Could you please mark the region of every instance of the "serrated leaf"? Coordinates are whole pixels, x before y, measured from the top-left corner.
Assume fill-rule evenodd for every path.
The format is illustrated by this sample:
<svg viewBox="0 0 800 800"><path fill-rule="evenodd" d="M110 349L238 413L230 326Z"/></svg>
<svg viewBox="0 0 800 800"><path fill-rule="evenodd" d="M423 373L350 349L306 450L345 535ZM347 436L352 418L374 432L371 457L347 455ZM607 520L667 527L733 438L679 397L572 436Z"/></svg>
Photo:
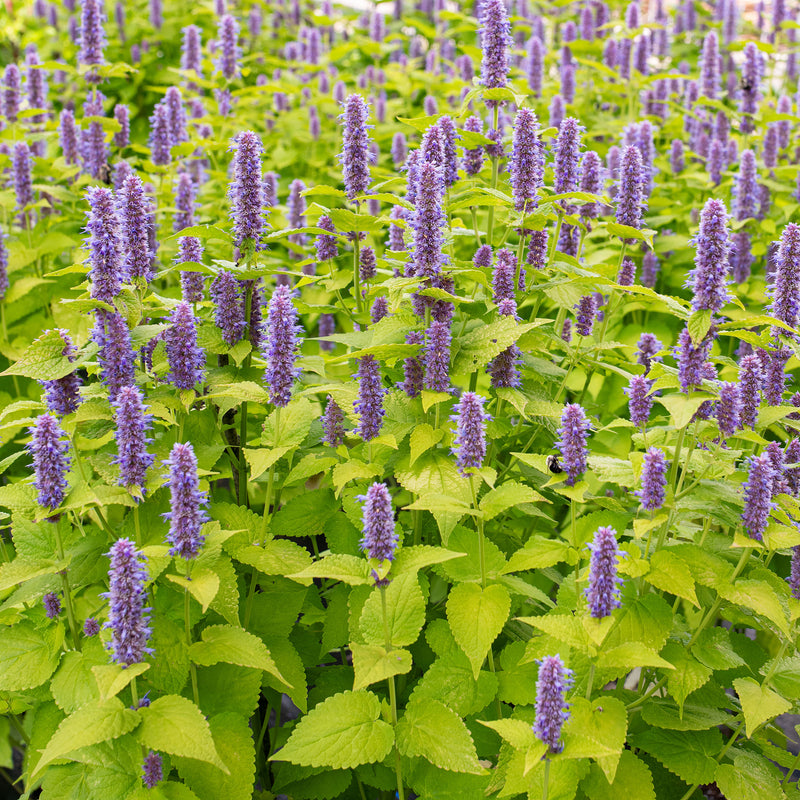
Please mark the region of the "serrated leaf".
<svg viewBox="0 0 800 800"><path fill-rule="evenodd" d="M391 572L395 576L399 576L406 572L416 572L425 567L446 562L455 559L464 558L466 554L449 550L441 547L422 545L400 548L396 553Z"/></svg>
<svg viewBox="0 0 800 800"><path fill-rule="evenodd" d="M581 784L581 788L590 800L656 800L656 796L651 773L647 765L629 750L623 750L614 780L610 783L600 768L593 767L589 775Z"/></svg>
<svg viewBox="0 0 800 800"><path fill-rule="evenodd" d="M754 753L740 751L735 757L733 765L723 764L718 767L715 778L718 787L728 800L783 800L784 796L781 786L781 775L777 768L765 759Z"/></svg>
<svg viewBox="0 0 800 800"><path fill-rule="evenodd" d="M516 481L508 481L501 485L491 490L481 498L479 506L487 522L508 509L521 504L535 502L539 496L533 489Z"/></svg>
<svg viewBox="0 0 800 800"><path fill-rule="evenodd" d="M627 732L627 713L624 703L614 697L604 697L592 702L577 696L572 702L570 717L564 728L564 747L563 754L565 758L592 758L597 761L609 781L613 781L624 745Z"/></svg>
<svg viewBox="0 0 800 800"><path fill-rule="evenodd" d="M505 587L495 584L484 588L474 583L461 583L452 588L447 601L447 616L454 638L469 659L476 679L492 644L499 634L508 617L510 609L510 597Z"/></svg>
<svg viewBox="0 0 800 800"><path fill-rule="evenodd" d="M514 318L506 316L497 321L479 326L463 336L457 342L458 348L455 352L451 369L452 373L458 375L466 375L482 368L525 333L534 328L535 324L518 324ZM456 344L454 340L454 350Z"/></svg>
<svg viewBox="0 0 800 800"><path fill-rule="evenodd" d="M119 737L133 730L139 725L140 719L136 712L125 707L121 701L116 698L112 699L98 705L90 704L79 709L75 713L63 720L45 748L33 774L34 778L50 763L78 749Z"/></svg>
<svg viewBox="0 0 800 800"><path fill-rule="evenodd" d="M212 764L228 774L228 769L219 756L208 724L200 710L192 701L177 695L166 695L155 700L148 706L138 710L143 720L136 735L142 745L155 751L167 753L171 755L199 760Z"/></svg>
<svg viewBox="0 0 800 800"><path fill-rule="evenodd" d="M32 342L22 355L9 367L1 374L6 375L18 375L38 380L52 380L62 378L71 373L92 357L97 349L89 348L72 361L63 354L65 346L63 339L57 330L53 329L46 332ZM5 302L9 303L11 298L7 297Z"/></svg>
<svg viewBox="0 0 800 800"><path fill-rule="evenodd" d="M61 641L63 634L60 629L38 630L27 624L23 623L0 630L0 691L17 691L33 688L40 685L52 675L58 663Z"/></svg>
<svg viewBox="0 0 800 800"><path fill-rule="evenodd" d="M270 760L288 761L295 764L314 767L331 767L335 769L349 769L359 765L380 762L390 753L394 742L394 733L392 726L380 719L381 710L378 698L369 692L362 690L355 692L343 692L332 696L317 705L305 716L301 718L284 747L272 756Z"/></svg>
<svg viewBox="0 0 800 800"><path fill-rule="evenodd" d="M634 669L636 667L659 667L672 670L672 664L664 659L653 650L640 642L625 642L619 645L603 650L598 657L598 667Z"/></svg>
<svg viewBox="0 0 800 800"><path fill-rule="evenodd" d="M716 755L722 747L722 737L719 731L715 729L704 731L676 731L652 728L636 734L632 737L632 744L653 756L669 770L677 775L685 782L691 784L701 784L713 781L717 766Z"/></svg>
<svg viewBox="0 0 800 800"><path fill-rule="evenodd" d="M167 575L166 578L187 590L200 604L204 614L208 607L214 599L220 587L220 580L218 575L210 569L201 568L193 571L190 578L178 575Z"/></svg>
<svg viewBox="0 0 800 800"><path fill-rule="evenodd" d="M645 575L647 582L659 589L670 593L687 600L697 607L699 606L695 590L695 583L690 569L682 560L667 549L663 549L654 553L650 559L650 572Z"/></svg>
<svg viewBox="0 0 800 800"><path fill-rule="evenodd" d="M351 585L364 585L372 582L368 563L366 559L344 554L333 554L324 557L299 572L293 573L288 577L301 582L310 582L316 578L329 578L345 582Z"/></svg>
<svg viewBox="0 0 800 800"><path fill-rule="evenodd" d="M386 679L390 676L409 673L412 665L411 653L404 649L395 649L387 652L385 648L377 645L364 645L353 642L350 647L352 653L355 678L353 688L355 690L363 689L370 685Z"/></svg>
<svg viewBox="0 0 800 800"><path fill-rule="evenodd" d="M527 751L530 747L534 747L538 744L542 744L542 755L547 751L547 746L536 737L531 724L520 719L507 719L485 721L480 719L479 723L494 730L502 739L510 744L514 749Z"/></svg>
<svg viewBox="0 0 800 800"><path fill-rule="evenodd" d="M701 309L692 313L687 322L687 327L693 344L696 348L706 336L710 328L712 316L710 309Z"/></svg>
<svg viewBox="0 0 800 800"><path fill-rule="evenodd" d="M572 565L577 560L575 551L565 542L559 539L549 539L538 536L533 536L526 543L524 547L516 551L502 570L503 574L513 573L535 569L541 569L552 566L558 563L565 562Z"/></svg>
<svg viewBox="0 0 800 800"><path fill-rule="evenodd" d="M139 663L124 667L118 664L98 665L91 668L96 681L101 700L105 701L114 697L132 682L134 678L149 670L151 665L146 663Z"/></svg>
<svg viewBox="0 0 800 800"><path fill-rule="evenodd" d="M222 662L258 669L270 673L291 688L281 674L267 648L257 636L241 628L223 625L213 625L202 630L201 641L193 643L189 648L189 657L196 664L208 666Z"/></svg>
<svg viewBox="0 0 800 800"><path fill-rule="evenodd" d="M746 725L746 734L749 739L762 724L790 710L792 706L790 702L775 692L751 678L740 678L733 681L733 686L739 696Z"/></svg>
<svg viewBox="0 0 800 800"><path fill-rule="evenodd" d="M422 757L441 769L456 772L483 774L485 771L479 762L472 737L460 716L438 701L433 700L411 701L396 728L397 747L401 754L410 757Z"/></svg>
<svg viewBox="0 0 800 800"><path fill-rule="evenodd" d="M365 602L360 621L360 627L367 643L383 645L386 643L384 631L382 592L385 592L386 610L386 622L392 647L403 647L412 645L417 639L425 621L425 602L416 573L412 571L393 579L386 589L376 587Z"/></svg>
<svg viewBox="0 0 800 800"><path fill-rule="evenodd" d="M676 701L680 711L687 696L707 683L713 671L692 657L683 645L675 641L669 641L660 654L675 668L667 673L668 677L667 683L668 691Z"/></svg>

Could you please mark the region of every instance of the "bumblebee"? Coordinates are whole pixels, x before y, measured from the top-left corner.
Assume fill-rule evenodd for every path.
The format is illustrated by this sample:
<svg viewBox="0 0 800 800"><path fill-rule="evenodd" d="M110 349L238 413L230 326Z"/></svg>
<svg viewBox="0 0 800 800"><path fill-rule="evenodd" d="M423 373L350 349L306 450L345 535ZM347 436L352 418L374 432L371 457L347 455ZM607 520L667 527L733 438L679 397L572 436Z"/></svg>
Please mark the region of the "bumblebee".
<svg viewBox="0 0 800 800"><path fill-rule="evenodd" d="M548 455L546 461L546 465L549 471L554 474L559 474L563 473L563 469L556 455Z"/></svg>

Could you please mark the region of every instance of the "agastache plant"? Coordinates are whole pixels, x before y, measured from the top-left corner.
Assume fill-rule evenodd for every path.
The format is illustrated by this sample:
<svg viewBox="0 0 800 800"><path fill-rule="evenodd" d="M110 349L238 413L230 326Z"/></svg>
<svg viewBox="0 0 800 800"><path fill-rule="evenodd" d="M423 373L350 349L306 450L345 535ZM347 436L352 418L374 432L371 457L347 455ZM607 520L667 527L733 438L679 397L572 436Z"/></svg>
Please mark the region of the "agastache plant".
<svg viewBox="0 0 800 800"><path fill-rule="evenodd" d="M273 293L269 305L266 334L264 338L264 357L267 363L264 379L269 389L270 402L277 407L285 407L289 403L293 386L300 373L296 363L301 342L302 327L297 323L297 312L293 303L291 290L285 286L278 286Z"/></svg>
<svg viewBox="0 0 800 800"><path fill-rule="evenodd" d="M167 484L170 489L170 511L163 515L170 524L166 539L171 546L169 554L188 561L196 558L205 540L201 527L209 518L204 508L207 503L207 494L199 489L198 468L197 459L191 444L176 443L173 447L165 464L169 470Z"/></svg>
<svg viewBox="0 0 800 800"><path fill-rule="evenodd" d="M456 459L457 467L462 476L469 477L482 466L486 455L486 422L492 418L484 411L485 398L473 392L464 392L459 401L454 407L454 413L451 417L456 426L453 431L454 435L452 449Z"/></svg>
<svg viewBox="0 0 800 800"><path fill-rule="evenodd" d="M591 426L583 408L578 404L568 404L564 409L561 418L561 425L558 430L559 440L555 443L562 456L563 469L567 473L566 484L572 486L581 478L588 468L587 458L588 454L587 441Z"/></svg>
<svg viewBox="0 0 800 800"><path fill-rule="evenodd" d="M593 541L589 546L591 550L591 559L588 588L584 589L590 616L600 619L610 615L614 609L620 607L619 592L619 585L622 581L617 574L617 567L620 554L617 544L617 533L612 527L602 526L596 531Z"/></svg>
<svg viewBox="0 0 800 800"><path fill-rule="evenodd" d="M37 491L37 501L39 505L52 511L60 506L65 496L68 485L66 474L71 461L66 435L56 418L50 414L42 414L36 420L30 431L32 437L28 449L33 458L34 484Z"/></svg>
<svg viewBox="0 0 800 800"><path fill-rule="evenodd" d="M137 500L141 500L144 493L147 469L154 463L154 455L147 451L147 445L153 441L146 433L152 428L152 415L148 413L148 408L144 403L144 398L138 387L126 386L120 389L116 399L112 404L115 410L117 455L114 460L118 465L120 470L119 484L129 489L136 486L137 492L133 497Z"/></svg>
<svg viewBox="0 0 800 800"><path fill-rule="evenodd" d="M373 483L368 489L366 495L356 497L363 505L363 525L360 546L370 560L381 567L382 562L393 560L399 538L395 531L394 517L391 498L387 486L382 483ZM373 568L372 573L374 585L384 587L390 583L389 579Z"/></svg>
<svg viewBox="0 0 800 800"><path fill-rule="evenodd" d="M570 716L565 696L573 683L573 672L565 666L559 655L542 657L538 662L539 667L536 688L535 721L533 725L533 732L538 739L548 746L549 752L556 754L562 751L561 735L562 727Z"/></svg>

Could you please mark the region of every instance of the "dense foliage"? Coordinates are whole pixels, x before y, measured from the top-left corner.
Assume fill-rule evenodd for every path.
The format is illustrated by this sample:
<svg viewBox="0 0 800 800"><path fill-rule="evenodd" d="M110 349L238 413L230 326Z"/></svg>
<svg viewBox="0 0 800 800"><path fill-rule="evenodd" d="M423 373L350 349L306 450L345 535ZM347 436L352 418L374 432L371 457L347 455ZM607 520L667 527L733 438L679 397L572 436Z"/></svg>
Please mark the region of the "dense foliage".
<svg viewBox="0 0 800 800"><path fill-rule="evenodd" d="M800 152L795 7L777 0L744 19L736 0L643 7L591 0L564 3L397 1L364 11L297 0L217 0L211 5L35 0L2 18L0 97L0 474L0 773L23 797L63 800L423 797L438 800L485 797L775 800L800 797L783 720L800 698L800 501L800 392L795 394L800 306Z"/></svg>

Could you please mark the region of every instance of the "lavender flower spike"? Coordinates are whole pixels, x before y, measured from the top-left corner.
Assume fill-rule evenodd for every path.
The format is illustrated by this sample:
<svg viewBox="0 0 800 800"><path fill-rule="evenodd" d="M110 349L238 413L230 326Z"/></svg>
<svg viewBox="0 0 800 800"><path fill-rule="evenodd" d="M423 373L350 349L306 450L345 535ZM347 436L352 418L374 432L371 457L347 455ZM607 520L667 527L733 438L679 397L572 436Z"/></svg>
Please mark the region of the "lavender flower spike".
<svg viewBox="0 0 800 800"><path fill-rule="evenodd" d="M89 187L85 193L90 209L88 213L86 230L88 235L86 242L89 250L90 276L92 283L91 294L93 298L106 302L113 302L114 297L121 291L121 258L120 223L116 212L112 190L104 187Z"/></svg>
<svg viewBox="0 0 800 800"><path fill-rule="evenodd" d="M170 511L163 515L165 519L170 521L170 528L166 538L171 545L170 554L186 560L195 559L205 539L201 532L202 526L209 518L203 507L207 504L207 494L199 489L199 481L197 471L197 460L191 444L176 443L172 448L169 459L163 463L169 468L169 477L167 483L170 489Z"/></svg>
<svg viewBox="0 0 800 800"><path fill-rule="evenodd" d="M104 627L111 629L112 635L110 646L114 661L124 666L140 663L154 651L147 646L151 633L149 626L149 608L145 608L147 571L144 566L145 557L137 550L133 542L124 537L116 541L106 555L110 558L109 581L109 592L102 596L109 598L109 620Z"/></svg>
<svg viewBox="0 0 800 800"><path fill-rule="evenodd" d="M766 527L768 518L773 505L771 500L774 472L769 455L765 453L758 457L750 457L749 462L749 470L748 479L744 486L744 493L745 501L742 519L745 530L751 538L761 542Z"/></svg>
<svg viewBox="0 0 800 800"><path fill-rule="evenodd" d="M530 109L519 109L515 120L511 158L509 164L510 179L516 210L527 213L538 207L537 191L544 183L544 146L538 135L538 122L536 116Z"/></svg>
<svg viewBox="0 0 800 800"><path fill-rule="evenodd" d="M701 213L699 231L693 242L696 248L695 267L691 272L687 283L694 293L692 307L694 311L703 310L719 312L729 299L729 294L726 287L728 282L730 238L728 228L728 215L724 202L714 199L708 199Z"/></svg>
<svg viewBox="0 0 800 800"><path fill-rule="evenodd" d="M197 319L188 303L180 302L170 317L171 324L164 332L167 358L170 366L170 371L167 376L168 381L180 389L191 389L203 379L205 371L205 354L197 343Z"/></svg>
<svg viewBox="0 0 800 800"><path fill-rule="evenodd" d="M218 28L219 50L219 56L218 67L220 71L227 80L231 80L239 74L238 59L240 55L240 49L238 44L239 24L235 17L226 13L220 20Z"/></svg>
<svg viewBox="0 0 800 800"><path fill-rule="evenodd" d="M442 229L445 224L445 217L442 207L443 184L440 170L434 163L422 162L419 166L417 187L416 206L412 222L414 234L413 257L414 274L420 277L433 278L440 273L444 260L443 252L444 238Z"/></svg>
<svg viewBox="0 0 800 800"><path fill-rule="evenodd" d="M755 430L760 402L759 393L763 379L763 372L760 361L755 354L743 356L740 362L740 395L742 403L740 421L740 428L749 427Z"/></svg>
<svg viewBox="0 0 800 800"><path fill-rule="evenodd" d="M370 149L371 140L367 131L373 127L367 124L369 113L369 106L362 96L357 94L350 94L344 104L344 112L339 116L343 124L343 148L340 156L346 193L349 200L354 201L368 189L370 181L369 165L371 160Z"/></svg>
<svg viewBox="0 0 800 800"><path fill-rule="evenodd" d="M234 138L231 144L231 149L235 150L234 165L234 178L229 188L229 194L232 204L231 212L236 242L240 248L254 247L259 248L264 225L263 209L264 203L264 193L262 177L262 163L263 147L259 136L251 131L244 131Z"/></svg>
<svg viewBox="0 0 800 800"><path fill-rule="evenodd" d="M365 441L369 441L377 436L382 426L382 420L385 413L383 406L383 398L385 391L382 385L379 366L374 356L368 354L359 359L356 376L359 384L358 398L354 403L354 410L361 416L355 432Z"/></svg>
<svg viewBox="0 0 800 800"><path fill-rule="evenodd" d="M668 465L662 450L652 447L645 452L641 480L641 489L635 493L641 500L644 510L653 511L662 508L665 498L666 474Z"/></svg>
<svg viewBox="0 0 800 800"><path fill-rule="evenodd" d="M142 783L147 789L151 789L158 785L163 779L163 759L161 755L151 750L146 755L143 763L142 772Z"/></svg>
<svg viewBox="0 0 800 800"><path fill-rule="evenodd" d="M454 408L454 413L450 418L456 423L455 434L452 449L455 456L457 468L463 477L470 477L473 471L482 467L486 454L486 422L492 418L484 410L485 398L473 392L466 391L462 394L460 399Z"/></svg>
<svg viewBox="0 0 800 800"><path fill-rule="evenodd" d="M637 427L641 428L645 427L648 423L653 404L653 399L649 395L651 388L651 381L641 375L634 375L631 379L629 386L626 390L629 400L629 405L630 419Z"/></svg>
<svg viewBox="0 0 800 800"><path fill-rule="evenodd" d="M189 303L199 303L203 298L204 276L202 272L181 271L181 288L183 301ZM203 256L203 247L199 238L187 236L179 237L179 248L176 263L183 264L188 262L201 264Z"/></svg>
<svg viewBox="0 0 800 800"><path fill-rule="evenodd" d="M278 286L274 291L269 304L267 324L267 333L264 343L265 350L263 354L267 363L264 379L268 386L270 395L270 402L277 407L284 407L289 404L293 384L300 372L295 365L301 343L302 328L298 324L298 315L292 301L292 293L288 286Z"/></svg>
<svg viewBox="0 0 800 800"><path fill-rule="evenodd" d="M99 346L98 363L101 381L108 387L110 400L115 400L121 388L134 383L134 360L129 329L126 320L117 312L108 312L101 310L96 313L96 320L92 335L93 340Z"/></svg>
<svg viewBox="0 0 800 800"><path fill-rule="evenodd" d="M595 533L593 541L589 546L591 552L589 586L585 589L590 615L594 618L601 619L610 615L614 609L620 607L619 592L619 585L622 581L617 575L617 567L619 556L616 537L616 531L611 527L600 527Z"/></svg>
<svg viewBox="0 0 800 800"><path fill-rule="evenodd" d="M776 267L772 284L770 290L772 301L768 309L770 314L795 329L800 323L800 225L791 222L783 229L776 260ZM774 327L772 335L788 335L782 330Z"/></svg>
<svg viewBox="0 0 800 800"><path fill-rule="evenodd" d="M245 314L242 295L239 284L233 274L223 270L213 281L210 288L210 296L215 305L215 323L222 333L223 340L230 346L242 339L246 327Z"/></svg>
<svg viewBox="0 0 800 800"><path fill-rule="evenodd" d="M32 437L28 449L33 458L33 466L35 478L34 485L37 490L37 501L43 507L54 510L61 505L68 487L66 473L70 463L69 448L66 435L56 418L50 414L41 414L30 429Z"/></svg>
<svg viewBox="0 0 800 800"><path fill-rule="evenodd" d="M142 494L134 498L140 501L144 491L146 472L154 460L154 456L146 451L147 444L152 441L147 435L147 430L151 427L152 416L147 413L148 407L144 405L142 393L136 387L126 386L121 388L113 404L116 414L116 439L118 455L113 459L120 467L119 485L126 487L138 487Z"/></svg>
<svg viewBox="0 0 800 800"><path fill-rule="evenodd" d="M561 419L561 427L557 430L560 438L556 443L562 457L563 466L567 474L566 484L572 486L582 477L588 466L588 453L587 440L591 425L582 407L577 404L568 404L563 411Z"/></svg>
<svg viewBox="0 0 800 800"><path fill-rule="evenodd" d="M561 122L555 146L554 173L554 187L556 194L569 193L577 190L580 176L580 155L582 128L577 119L568 116Z"/></svg>
<svg viewBox="0 0 800 800"><path fill-rule="evenodd" d="M49 592L43 595L42 600L46 615L50 619L55 619L60 615L62 608L60 599L57 593Z"/></svg>
<svg viewBox="0 0 800 800"><path fill-rule="evenodd" d="M724 438L731 436L741 427L742 402L739 384L723 382L720 386L720 396L716 408L716 418L720 432Z"/></svg>
<svg viewBox="0 0 800 800"><path fill-rule="evenodd" d="M105 19L102 0L83 0L81 8L80 49L78 56L78 61L83 64L90 65L96 65L104 63L103 51L106 41L103 27Z"/></svg>
<svg viewBox="0 0 800 800"><path fill-rule="evenodd" d="M569 717L568 706L565 699L565 693L572 685L572 671L565 667L559 655L545 657L538 661L539 670L536 688L536 707L533 731L537 738L548 745L550 752L557 753L563 749L560 739L562 726Z"/></svg>
<svg viewBox="0 0 800 800"><path fill-rule="evenodd" d="M324 433L323 441L331 447L339 447L344 441L345 434L344 423L344 415L341 409L335 401L329 395L322 419L322 425Z"/></svg>
<svg viewBox="0 0 800 800"><path fill-rule="evenodd" d="M151 214L150 201L146 195L142 181L136 174L130 174L124 181L117 199L117 207L121 222L121 242L123 250L123 274L127 280L140 280L149 281L153 278L152 255L149 245L151 230Z"/></svg>
<svg viewBox="0 0 800 800"><path fill-rule="evenodd" d="M620 169L620 177L617 198L616 220L619 224L638 229L641 227L642 217L643 189L643 164L641 152L636 146L632 145L625 148L622 157Z"/></svg>
<svg viewBox="0 0 800 800"><path fill-rule="evenodd" d="M366 495L357 496L357 500L363 503L363 537L360 543L361 548L365 551L369 559L381 562L393 560L399 537L395 532L394 517L391 498L387 486L382 483L373 483L368 489ZM373 570L374 585L382 587L388 585L389 580L378 575L377 571Z"/></svg>
<svg viewBox="0 0 800 800"><path fill-rule="evenodd" d="M337 237L333 235L325 234L318 234L315 243L317 260L322 262L338 257ZM316 226L333 234L335 230L333 223L328 215L321 215Z"/></svg>
<svg viewBox="0 0 800 800"><path fill-rule="evenodd" d="M506 86L508 78L509 66L508 57L511 44L510 26L504 0L486 0L482 3L481 12L481 42L482 48L481 81L487 89L502 88ZM499 105L499 101L490 99L485 101L488 108L494 108Z"/></svg>
<svg viewBox="0 0 800 800"><path fill-rule="evenodd" d="M64 415L76 411L80 402L79 390L82 384L81 378L76 370L60 378L41 382L45 390L45 401L50 411L56 414ZM62 351L62 356L67 358L71 362L75 360L77 349L67 331L60 328L57 332L64 344Z"/></svg>
<svg viewBox="0 0 800 800"><path fill-rule="evenodd" d="M447 392L450 388L450 377L449 373L451 340L451 326L449 321L433 321L428 329L424 360L424 387L432 391L441 392Z"/></svg>
<svg viewBox="0 0 800 800"><path fill-rule="evenodd" d="M410 397L415 397L419 396L422 390L423 380L423 367L420 359L416 357L404 358L404 380L401 386L402 390ZM407 344L420 345L424 344L424 339L423 334L417 331L409 331L406 335L405 340Z"/></svg>

